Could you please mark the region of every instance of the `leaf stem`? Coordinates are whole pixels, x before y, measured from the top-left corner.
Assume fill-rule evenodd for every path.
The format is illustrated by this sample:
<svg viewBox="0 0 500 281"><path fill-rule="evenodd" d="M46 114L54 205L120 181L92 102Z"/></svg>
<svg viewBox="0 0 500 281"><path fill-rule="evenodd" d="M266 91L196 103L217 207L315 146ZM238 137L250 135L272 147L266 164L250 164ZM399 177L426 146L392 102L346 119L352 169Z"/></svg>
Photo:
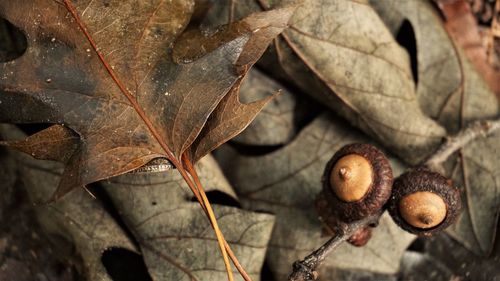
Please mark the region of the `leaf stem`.
<svg viewBox="0 0 500 281"><path fill-rule="evenodd" d="M251 277L248 274L240 263L239 261L230 247L226 240L224 238L223 243L224 241L224 246L229 256L233 262L238 271L245 281L252 281ZM184 163L188 171L191 175L195 181L196 183L200 188L200 193L206 197L206 195L204 191L201 187L201 183L198 176L196 171L193 166L193 165L189 159L184 154L183 159ZM208 216L208 211L206 207L202 204L201 204L203 209ZM221 234L223 236L222 231ZM207 201L208 203L208 198Z"/></svg>
<svg viewBox="0 0 500 281"><path fill-rule="evenodd" d="M192 164L186 157L183 157L185 166L195 183L194 188L198 193L202 201L201 205L204 206L205 212L208 216L217 237L218 242L223 258L225 264L228 277L228 281L233 281L234 279L232 272L231 265L229 261L228 254L225 247L226 241L218 225L215 215L206 195L203 189L202 185ZM181 174L185 179L189 176L183 168L178 169ZM194 182L189 181L190 185Z"/></svg>
<svg viewBox="0 0 500 281"><path fill-rule="evenodd" d="M219 228L214 214L210 204L205 194L197 176L193 176L195 183L191 179L179 160L174 155L168 146L154 126L134 96L128 91L115 72L106 60L101 52L98 51L98 48L96 43L87 29L84 23L80 18L75 8L69 0L63 0L64 4L87 39L103 65L115 83L123 94L127 99L148 128L151 133L164 151L166 156L178 170L205 211L215 231L220 248L223 256L227 271L229 281L233 281L234 280L226 249L228 245L223 236ZM194 171L194 167L187 165ZM195 171L190 175L196 175ZM233 261L236 260L235 265L237 262L235 256Z"/></svg>

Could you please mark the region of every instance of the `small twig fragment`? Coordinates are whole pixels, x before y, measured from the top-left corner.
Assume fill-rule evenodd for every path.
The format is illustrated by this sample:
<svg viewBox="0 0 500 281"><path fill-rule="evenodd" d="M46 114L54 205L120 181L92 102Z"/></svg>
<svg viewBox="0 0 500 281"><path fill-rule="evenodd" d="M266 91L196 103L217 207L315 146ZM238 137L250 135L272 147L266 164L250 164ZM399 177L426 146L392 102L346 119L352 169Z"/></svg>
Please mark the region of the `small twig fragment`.
<svg viewBox="0 0 500 281"><path fill-rule="evenodd" d="M371 225L377 224L382 212L380 212L363 219L349 223L341 223L335 231L335 235L319 248L303 259L303 260L294 262L292 274L288 277L288 281L305 281L316 280L318 277L318 273L316 272L316 268L321 265L328 255L341 244L348 239L359 229Z"/></svg>
<svg viewBox="0 0 500 281"><path fill-rule="evenodd" d="M453 136L448 137L446 140L438 149L424 164L426 166L432 170L438 171L442 170L441 166L449 157L451 155L455 152L464 147L472 141L479 137L486 137L491 134L500 129L500 119L496 119L494 120L481 120L473 123Z"/></svg>

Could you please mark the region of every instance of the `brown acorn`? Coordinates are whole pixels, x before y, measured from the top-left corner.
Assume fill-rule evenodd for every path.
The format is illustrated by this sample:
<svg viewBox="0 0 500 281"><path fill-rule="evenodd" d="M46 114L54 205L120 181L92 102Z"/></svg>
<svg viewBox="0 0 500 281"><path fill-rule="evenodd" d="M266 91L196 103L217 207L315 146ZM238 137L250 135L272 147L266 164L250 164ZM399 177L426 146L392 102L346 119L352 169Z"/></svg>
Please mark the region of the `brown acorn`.
<svg viewBox="0 0 500 281"><path fill-rule="evenodd" d="M318 213L320 219L324 226L323 231L323 236L334 236L336 232L338 227L341 227L342 222L333 211L324 197L324 196L319 195L315 203L315 206ZM359 229L347 239L347 242L356 247L361 247L367 244L372 235L372 226L366 226Z"/></svg>
<svg viewBox="0 0 500 281"><path fill-rule="evenodd" d="M460 192L457 188L453 187L450 180L440 174L423 167L419 167L403 174L395 180L391 199L389 205L389 212L396 223L401 227L407 231L418 235L429 236L436 232L444 229L456 221L461 208Z"/></svg>
<svg viewBox="0 0 500 281"><path fill-rule="evenodd" d="M323 190L319 196L324 197L335 214L342 222L350 222L355 221L376 213L381 210L391 195L391 191L393 179L392 170L388 160L382 152L373 146L368 144L349 144L340 149L327 164L322 178L323 184Z"/></svg>
<svg viewBox="0 0 500 281"><path fill-rule="evenodd" d="M372 227L368 226L366 226L359 229L352 235L351 236L347 241L354 246L359 247L365 246L368 242L370 239L372 235Z"/></svg>

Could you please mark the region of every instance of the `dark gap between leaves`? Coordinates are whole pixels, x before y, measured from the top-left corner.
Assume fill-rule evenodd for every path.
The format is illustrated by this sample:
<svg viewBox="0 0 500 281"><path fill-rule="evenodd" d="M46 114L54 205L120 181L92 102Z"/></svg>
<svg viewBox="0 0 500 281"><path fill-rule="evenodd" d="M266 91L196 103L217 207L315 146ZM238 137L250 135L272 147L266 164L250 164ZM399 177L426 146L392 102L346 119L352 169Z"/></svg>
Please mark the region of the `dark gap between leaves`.
<svg viewBox="0 0 500 281"><path fill-rule="evenodd" d="M401 26L396 36L396 39L399 44L407 50L410 56L411 66L412 73L415 84L418 84L418 72L417 49L416 39L415 35L414 30L411 24L408 20L405 20Z"/></svg>
<svg viewBox="0 0 500 281"><path fill-rule="evenodd" d="M427 1L429 2L432 7L433 5L434 10L438 15L443 22L447 19L446 18L443 12L439 7L439 3L436 3L439 1Z"/></svg>
<svg viewBox="0 0 500 281"><path fill-rule="evenodd" d="M114 220L120 227L125 233L129 239L133 242L135 246L139 248L139 243L136 241L134 236L125 223L121 217L121 216L115 207L109 195L99 183L94 183L87 186L87 188L100 202L102 206L106 211Z"/></svg>
<svg viewBox="0 0 500 281"><path fill-rule="evenodd" d="M16 126L22 131L29 136L39 132L50 127L55 124L41 123L32 123L30 124L17 124Z"/></svg>
<svg viewBox="0 0 500 281"><path fill-rule="evenodd" d="M101 257L101 261L112 280L117 281L153 281L148 272L142 256L129 250L122 248L110 248L103 252Z"/></svg>
<svg viewBox="0 0 500 281"><path fill-rule="evenodd" d="M212 205L221 205L233 207L237 208L241 208L241 204L232 197L223 192L216 190L211 190L213 191L208 191L207 190L206 195L209 201ZM192 202L197 202L199 201L195 198L197 197L192 196L190 200Z"/></svg>
<svg viewBox="0 0 500 281"><path fill-rule="evenodd" d="M267 262L265 262L261 270L261 274L260 279L264 281L273 281L275 280L272 273L271 269Z"/></svg>
<svg viewBox="0 0 500 281"><path fill-rule="evenodd" d="M248 156L260 156L268 154L280 149L285 145L252 145L244 144L233 141L229 141L228 144L233 148L237 150L241 155Z"/></svg>
<svg viewBox="0 0 500 281"><path fill-rule="evenodd" d="M418 238L414 240L407 249L407 251L411 251L415 252L424 253L425 251L425 240L422 238Z"/></svg>
<svg viewBox="0 0 500 281"><path fill-rule="evenodd" d="M26 51L27 47L27 42L26 38L22 32L16 27L8 21L0 17L0 62L7 62L15 59L21 56Z"/></svg>
<svg viewBox="0 0 500 281"><path fill-rule="evenodd" d="M282 85L284 89L291 93L295 96L296 100L296 106L294 109L294 119L293 121L296 129L295 136L299 134L301 130L311 123L315 118L325 111L328 110L323 104L318 102L305 93L296 85L285 79L283 79L274 75L269 71L267 69L256 64L254 67L267 76Z"/></svg>

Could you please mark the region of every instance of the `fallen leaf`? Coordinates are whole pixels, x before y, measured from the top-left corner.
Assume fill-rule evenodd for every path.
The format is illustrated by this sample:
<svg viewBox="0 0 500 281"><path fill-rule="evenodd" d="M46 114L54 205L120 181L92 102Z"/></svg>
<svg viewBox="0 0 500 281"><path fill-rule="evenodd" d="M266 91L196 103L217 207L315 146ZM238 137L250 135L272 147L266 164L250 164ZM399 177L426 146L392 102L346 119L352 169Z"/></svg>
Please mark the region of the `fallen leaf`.
<svg viewBox="0 0 500 281"><path fill-rule="evenodd" d="M425 241L424 250L435 260L439 260L441 264L452 270L453 274L458 277L457 280L496 280L500 275L500 269L498 265L500 261L500 254L498 243L491 255L487 257L483 256L479 256L469 250L448 235L440 235L432 239Z"/></svg>
<svg viewBox="0 0 500 281"><path fill-rule="evenodd" d="M133 243L100 203L89 196L84 190L80 189L68 195L54 203L46 204L39 204L35 206L35 214L40 224L50 239L60 250L60 258L67 262L69 258L75 266L81 266L80 272L86 276L87 280L95 280L112 281L101 260L104 251L114 248L125 249L137 253L137 250ZM62 165L57 162L36 160L24 154L15 154L23 184L32 202L45 202L51 197L57 186L62 174ZM2 135L10 138L22 136L20 132L14 128L2 125Z"/></svg>
<svg viewBox="0 0 500 281"><path fill-rule="evenodd" d="M423 1L408 1L403 4L398 1L371 1L374 6L393 32L397 32L405 19L410 22L416 37L419 82L418 86L419 100L426 113L448 129L453 134L470 122L486 118L495 118L500 112L495 96L459 48L454 46L445 29L438 13L431 4ZM460 154L453 155L447 164L448 174L463 191L463 212L457 223L450 228L451 235L475 253L486 255L490 253L493 245L498 222L500 190L497 189L500 184L497 168L500 164L500 134L497 133L487 138L480 138L462 149Z"/></svg>
<svg viewBox="0 0 500 281"><path fill-rule="evenodd" d="M301 114L297 112L298 104L300 100L280 84L257 69L251 69L248 73L242 83L240 90L240 97L244 103L262 99L279 91L279 93L272 101L267 104L253 122L240 134L232 140L236 142L249 145L278 145L287 143L295 136L296 132L294 121L301 118Z"/></svg>
<svg viewBox="0 0 500 281"><path fill-rule="evenodd" d="M71 155L74 153L78 146L79 138L74 132L63 126L59 125L53 125L28 137L18 140L0 141L1 144L25 153L30 155L36 159L57 161L65 163L70 160Z"/></svg>
<svg viewBox="0 0 500 281"><path fill-rule="evenodd" d="M321 115L305 128L301 132L292 142L283 148L262 156L254 157L240 155L233 149L226 147L218 154L220 162L230 182L234 183L235 189L244 207L253 210L265 211L276 215L276 223L267 255L267 261L277 280L283 280L290 274L293 262L303 258L327 240L322 234L322 225L314 208L314 202L321 189L321 179L326 163L339 148L346 144L356 142L370 142L366 137L352 128L344 125L337 119L329 115ZM407 233L397 227L386 213L382 218L380 224L374 231L373 237L365 247L357 248L346 243L340 246L323 264L321 268L359 269L381 273L394 274L398 269L399 259L414 236ZM391 157L391 162L395 175L402 173L406 166Z"/></svg>
<svg viewBox="0 0 500 281"><path fill-rule="evenodd" d="M161 173L136 173L126 174L109 180L103 183L115 206L127 225L138 241L150 273L154 280L223 280L226 276L223 260L215 258L219 250L216 238L198 204L192 200L192 193L175 169ZM246 211L233 207L214 204L214 211L228 242L243 266L248 272L253 280L260 280L260 274L274 222L272 215ZM209 155L197 163L203 185L207 187L207 192L220 192L235 200L236 195L213 159ZM238 275L237 280L243 280Z"/></svg>
<svg viewBox="0 0 500 281"><path fill-rule="evenodd" d="M500 96L500 72L494 69L492 65L489 62L488 55L488 51L480 35L480 31L475 18L467 1L461 0L455 0L453 1L437 1L440 8L446 19L445 26L446 29L455 41L457 45L462 47L466 55L494 93Z"/></svg>
<svg viewBox="0 0 500 281"><path fill-rule="evenodd" d="M238 134L245 129L248 124L252 121L261 110L274 96L268 96L263 99L247 104L242 104L239 100L238 94L240 86L241 79L232 90L221 100L216 109L211 115L202 131L191 147L189 155L193 163L197 161L210 152Z"/></svg>
<svg viewBox="0 0 500 281"><path fill-rule="evenodd" d="M209 116L223 98L266 48L269 41L285 28L291 9L282 9L254 15L233 25L247 28L228 35L225 42L190 64L174 64L169 56L173 42L188 23L193 6L191 1L112 2L84 1L59 3L51 0L1 2L0 15L25 31L29 46L23 57L0 65L1 96L0 113L3 122L28 123L36 122L65 124L80 136L78 147L68 161L56 198L60 197L73 188L133 170L158 157L166 157L179 167L181 155L189 148L203 128ZM224 131L225 138L233 136L234 131ZM26 13L34 14L34 19L24 17ZM215 37L226 33L222 32L210 34ZM198 39L210 40L211 36ZM211 148L217 145L207 144Z"/></svg>
<svg viewBox="0 0 500 281"><path fill-rule="evenodd" d="M399 274L400 280L413 281L425 280L440 281L450 281L454 279L453 271L448 268L440 261L425 253L416 252L412 251L408 251L404 253L401 262L401 270Z"/></svg>
<svg viewBox="0 0 500 281"><path fill-rule="evenodd" d="M415 163L420 160L436 146L444 135L444 130L421 112L414 94L414 86L407 54L397 43L373 10L365 1L301 1L290 23L290 28L283 33L280 40L275 40L275 52L280 63L280 68L275 67L268 69L276 73L283 71L287 74L291 82L297 84L305 92L318 99L359 127L382 143L391 148L408 162ZM234 5L236 19L256 7L245 2L237 1ZM297 1L273 1L272 7L298 2ZM219 16L216 22L220 21L222 11L214 11L212 18ZM259 1L262 7L269 8L267 1ZM229 5L220 5L221 9L228 9Z"/></svg>

